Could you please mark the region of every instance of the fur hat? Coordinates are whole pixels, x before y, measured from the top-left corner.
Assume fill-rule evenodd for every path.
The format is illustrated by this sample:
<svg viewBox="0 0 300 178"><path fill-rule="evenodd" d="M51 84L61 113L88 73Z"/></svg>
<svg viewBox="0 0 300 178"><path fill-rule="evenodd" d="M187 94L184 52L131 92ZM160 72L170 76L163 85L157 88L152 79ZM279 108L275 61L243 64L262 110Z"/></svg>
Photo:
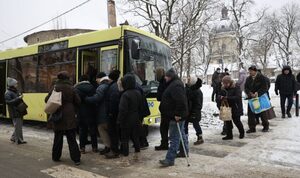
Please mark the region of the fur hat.
<svg viewBox="0 0 300 178"><path fill-rule="evenodd" d="M16 86L16 85L18 82L16 79L8 77L7 80L7 86L9 87Z"/></svg>
<svg viewBox="0 0 300 178"><path fill-rule="evenodd" d="M176 77L177 76L176 71L172 68L170 69L166 72L165 76L172 78L172 79Z"/></svg>

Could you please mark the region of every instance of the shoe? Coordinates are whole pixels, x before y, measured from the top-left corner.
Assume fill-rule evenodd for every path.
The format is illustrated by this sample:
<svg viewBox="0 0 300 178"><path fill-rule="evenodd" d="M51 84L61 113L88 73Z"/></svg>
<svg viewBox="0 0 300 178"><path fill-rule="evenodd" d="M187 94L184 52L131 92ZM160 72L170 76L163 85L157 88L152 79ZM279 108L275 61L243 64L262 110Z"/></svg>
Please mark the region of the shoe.
<svg viewBox="0 0 300 178"><path fill-rule="evenodd" d="M149 147L149 143L147 142L148 143L144 143L140 145L140 149L143 150L147 149Z"/></svg>
<svg viewBox="0 0 300 178"><path fill-rule="evenodd" d="M80 152L81 154L85 154L86 153L85 148L80 148Z"/></svg>
<svg viewBox="0 0 300 178"><path fill-rule="evenodd" d="M110 148L106 147L98 153L101 155L104 155L110 152Z"/></svg>
<svg viewBox="0 0 300 178"><path fill-rule="evenodd" d="M111 151L112 152L110 152L106 154L105 153L105 158L108 159L114 159L119 158L119 154L117 153L115 153Z"/></svg>
<svg viewBox="0 0 300 178"><path fill-rule="evenodd" d="M170 162L166 160L160 160L159 162L161 165L161 167L167 167L174 166L174 162Z"/></svg>
<svg viewBox="0 0 300 178"><path fill-rule="evenodd" d="M204 143L204 141L202 137L203 136L197 136L197 141L193 143L195 144L193 145L199 145Z"/></svg>
<svg viewBox="0 0 300 178"><path fill-rule="evenodd" d="M233 137L231 136L225 136L227 137L223 137L222 140L233 140Z"/></svg>
<svg viewBox="0 0 300 178"><path fill-rule="evenodd" d="M288 118L292 118L292 116L290 112L287 113Z"/></svg>
<svg viewBox="0 0 300 178"><path fill-rule="evenodd" d="M281 118L285 118L285 114L284 116L283 114Z"/></svg>
<svg viewBox="0 0 300 178"><path fill-rule="evenodd" d="M98 151L98 149L96 148L92 148L92 152L97 153Z"/></svg>
<svg viewBox="0 0 300 178"><path fill-rule="evenodd" d="M221 133L221 135L226 135L226 131L224 129Z"/></svg>
<svg viewBox="0 0 300 178"><path fill-rule="evenodd" d="M21 144L27 144L27 142L25 141L18 141L17 145L18 143L18 145Z"/></svg>
<svg viewBox="0 0 300 178"><path fill-rule="evenodd" d="M54 163L55 162L61 162L61 160L59 159L52 159Z"/></svg>
<svg viewBox="0 0 300 178"><path fill-rule="evenodd" d="M241 132L239 138L242 139L244 138L245 134L243 131L242 134Z"/></svg>
<svg viewBox="0 0 300 178"><path fill-rule="evenodd" d="M255 133L257 131L254 129L250 129L247 131L245 132L249 134L250 133Z"/></svg>
<svg viewBox="0 0 300 178"><path fill-rule="evenodd" d="M82 163L79 161L78 161L74 163L76 164L74 165L78 166Z"/></svg>
<svg viewBox="0 0 300 178"><path fill-rule="evenodd" d="M11 142L15 142L15 139L11 138L10 140Z"/></svg>
<svg viewBox="0 0 300 178"><path fill-rule="evenodd" d="M155 151L167 150L170 148L167 146L162 145L158 146L155 146Z"/></svg>
<svg viewBox="0 0 300 178"><path fill-rule="evenodd" d="M263 127L262 132L268 132L269 130L269 128L264 128Z"/></svg>
<svg viewBox="0 0 300 178"><path fill-rule="evenodd" d="M178 154L177 152L176 158L185 158L185 154L183 152L179 152Z"/></svg>

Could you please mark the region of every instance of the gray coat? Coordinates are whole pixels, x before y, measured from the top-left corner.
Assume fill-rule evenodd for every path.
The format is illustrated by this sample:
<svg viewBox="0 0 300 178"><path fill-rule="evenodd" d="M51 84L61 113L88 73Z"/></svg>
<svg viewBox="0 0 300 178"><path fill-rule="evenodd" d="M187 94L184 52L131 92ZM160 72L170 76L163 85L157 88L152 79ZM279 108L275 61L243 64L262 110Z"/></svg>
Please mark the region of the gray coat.
<svg viewBox="0 0 300 178"><path fill-rule="evenodd" d="M245 69L240 69L239 74L239 78L237 82L236 81L236 85L240 87L241 91L244 91L246 81L247 77L247 73Z"/></svg>
<svg viewBox="0 0 300 178"><path fill-rule="evenodd" d="M13 87L9 87L5 93L5 101L8 107L8 110L10 118L22 118L23 116L17 111L17 107L22 101L22 99L18 96L22 95L17 91L17 89Z"/></svg>

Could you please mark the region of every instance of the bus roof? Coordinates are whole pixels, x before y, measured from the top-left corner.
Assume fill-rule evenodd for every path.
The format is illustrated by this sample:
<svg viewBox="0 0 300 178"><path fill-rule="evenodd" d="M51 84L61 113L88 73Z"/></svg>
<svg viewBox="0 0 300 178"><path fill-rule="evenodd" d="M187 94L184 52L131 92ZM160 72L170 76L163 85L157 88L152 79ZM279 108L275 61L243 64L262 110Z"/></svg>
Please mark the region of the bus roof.
<svg viewBox="0 0 300 178"><path fill-rule="evenodd" d="M91 44L95 44L101 42L116 40L120 39L122 34L121 35L122 30L126 30L135 32L150 37L167 45L169 45L169 43L153 34L133 27L131 26L123 25L125 26L120 26L108 29L96 31L85 33L79 34L72 36L57 39L40 43L23 47L14 49L9 49L5 51L0 51L0 60L9 59L22 56L26 56L36 54L38 53L38 47L42 45L50 44L58 42L60 42L68 40L68 48L78 47L79 46L83 46Z"/></svg>

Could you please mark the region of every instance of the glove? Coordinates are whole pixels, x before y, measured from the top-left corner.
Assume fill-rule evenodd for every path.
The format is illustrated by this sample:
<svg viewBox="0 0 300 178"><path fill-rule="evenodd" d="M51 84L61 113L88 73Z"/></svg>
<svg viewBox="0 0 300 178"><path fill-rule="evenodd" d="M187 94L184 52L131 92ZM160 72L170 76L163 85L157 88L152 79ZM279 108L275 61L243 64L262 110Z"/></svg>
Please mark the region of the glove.
<svg viewBox="0 0 300 178"><path fill-rule="evenodd" d="M275 90L275 94L278 95L278 90Z"/></svg>

